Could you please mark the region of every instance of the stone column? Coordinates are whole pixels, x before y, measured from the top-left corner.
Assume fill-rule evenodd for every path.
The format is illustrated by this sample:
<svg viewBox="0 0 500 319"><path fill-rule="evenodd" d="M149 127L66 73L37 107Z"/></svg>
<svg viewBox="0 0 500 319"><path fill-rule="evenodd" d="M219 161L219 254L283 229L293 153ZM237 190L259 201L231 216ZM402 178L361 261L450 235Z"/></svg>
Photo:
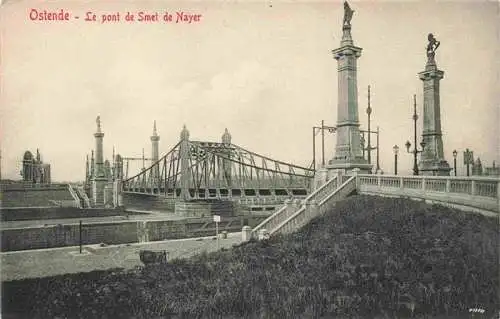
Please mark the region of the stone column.
<svg viewBox="0 0 500 319"><path fill-rule="evenodd" d="M180 147L181 176L180 178L181 192L180 196L182 200L189 200L191 197L189 191L190 178L189 173L189 151L190 153L189 146L189 132L184 124L180 136L181 140Z"/></svg>
<svg viewBox="0 0 500 319"><path fill-rule="evenodd" d="M232 164L230 160L224 159L222 164L223 166L223 172L224 176L223 177L225 181L227 184L229 190L228 191L232 188L232 181L231 176L232 170L231 166ZM222 143L226 149L223 150L223 156L228 157L226 158L231 158L232 152L230 148L231 144L231 136L226 127L224 134L222 136Z"/></svg>
<svg viewBox="0 0 500 319"><path fill-rule="evenodd" d="M94 133L96 149L95 150L95 162L93 174L92 187L92 203L96 206L100 206L104 205L105 201L104 191L107 180L104 169L103 150L103 140L104 134L101 130L101 126L100 117L98 116L96 121L97 125L97 129L96 133Z"/></svg>
<svg viewBox="0 0 500 319"><path fill-rule="evenodd" d="M343 24L343 36L339 48L332 51L334 57L338 63L338 92L336 144L335 153L333 159L329 161L327 169L349 171L356 167L368 172L371 170L371 165L363 158L361 144L361 139L358 106L357 71L357 60L361 55L362 48L354 46L351 34L351 24Z"/></svg>
<svg viewBox="0 0 500 319"><path fill-rule="evenodd" d="M159 143L160 137L157 133L156 125L156 121L154 121L153 133L151 137L150 138L152 145L152 152L151 154L152 164L156 163L159 159ZM158 182L159 176L159 164L152 168L151 177L152 178L154 187L159 187L159 180Z"/></svg>
<svg viewBox="0 0 500 319"><path fill-rule="evenodd" d="M97 125L97 130L95 134L94 132L95 142L95 159L94 176L97 177L103 177L105 176L104 169L103 148L103 140L104 134L101 130L100 121L98 116Z"/></svg>
<svg viewBox="0 0 500 319"><path fill-rule="evenodd" d="M421 154L419 169L422 175L449 175L451 169L448 163L444 158L440 112L440 89L439 82L444 76L444 72L438 69L434 57L437 47L427 53L428 57L427 63L425 67L425 71L418 73L419 77L423 82L423 130L422 137L425 144L424 150Z"/></svg>

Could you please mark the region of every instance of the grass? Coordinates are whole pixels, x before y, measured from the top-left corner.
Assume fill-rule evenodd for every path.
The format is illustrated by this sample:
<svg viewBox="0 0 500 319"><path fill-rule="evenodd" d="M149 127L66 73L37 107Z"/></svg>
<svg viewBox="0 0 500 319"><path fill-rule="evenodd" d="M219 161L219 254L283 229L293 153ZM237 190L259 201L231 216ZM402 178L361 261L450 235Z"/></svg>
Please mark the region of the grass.
<svg viewBox="0 0 500 319"><path fill-rule="evenodd" d="M142 267L127 271L113 270L7 282L3 286L3 313L28 318L312 318L470 318L468 308L481 307L487 311L477 318L491 318L499 312L498 301L499 274L498 263L498 219L403 199L393 199L363 196L354 196L337 204L335 209L323 216L314 220L296 233L259 242L252 242L216 253L204 253L189 259L177 259L164 266Z"/></svg>

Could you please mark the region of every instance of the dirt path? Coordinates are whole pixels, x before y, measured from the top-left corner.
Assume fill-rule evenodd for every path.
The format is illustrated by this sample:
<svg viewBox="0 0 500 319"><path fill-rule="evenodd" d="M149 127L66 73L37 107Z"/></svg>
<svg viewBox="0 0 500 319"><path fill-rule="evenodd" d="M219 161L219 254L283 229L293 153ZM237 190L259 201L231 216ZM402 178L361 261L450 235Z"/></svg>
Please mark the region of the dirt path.
<svg viewBox="0 0 500 319"><path fill-rule="evenodd" d="M85 245L81 255L78 246L25 251L5 252L1 254L1 281L7 281L28 278L52 276L69 273L88 272L94 270L103 270L113 268L121 268L130 269L143 264L139 260L139 250L143 249L158 250L168 250L169 258L188 257L203 251L217 251L217 241L214 236L209 237L194 238L122 245L117 245L102 247L95 245ZM219 239L219 247L229 248L241 242L241 232L228 234L228 239Z"/></svg>

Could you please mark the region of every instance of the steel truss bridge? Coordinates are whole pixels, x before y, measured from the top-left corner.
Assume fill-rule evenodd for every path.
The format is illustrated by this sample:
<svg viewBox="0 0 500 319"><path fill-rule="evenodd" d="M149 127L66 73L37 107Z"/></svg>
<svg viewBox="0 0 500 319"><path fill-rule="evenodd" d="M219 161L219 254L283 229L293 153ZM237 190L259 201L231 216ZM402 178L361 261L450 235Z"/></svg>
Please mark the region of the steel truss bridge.
<svg viewBox="0 0 500 319"><path fill-rule="evenodd" d="M201 199L212 199L256 197L264 198L303 197L310 193L313 185L314 171L312 166L308 168L279 161L254 153L232 143L224 143L193 141L182 139L166 155L138 174L123 181L122 189L123 193L136 193L184 200Z"/></svg>

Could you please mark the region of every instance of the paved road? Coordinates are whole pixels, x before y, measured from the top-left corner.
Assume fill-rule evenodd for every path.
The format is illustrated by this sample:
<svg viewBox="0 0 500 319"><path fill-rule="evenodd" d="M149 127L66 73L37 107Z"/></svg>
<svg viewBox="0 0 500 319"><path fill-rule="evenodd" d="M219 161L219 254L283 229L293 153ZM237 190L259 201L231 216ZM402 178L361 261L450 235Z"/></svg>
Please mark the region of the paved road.
<svg viewBox="0 0 500 319"><path fill-rule="evenodd" d="M131 269L141 264L138 251L142 249L161 250L167 250L170 258L188 257L200 253L204 250L208 252L217 250L217 241L213 235L212 237L193 238L155 242L118 245L103 247L96 245L84 246L84 251L80 255L78 246L24 251L5 252L1 254L1 281L7 281L28 278L52 276L68 273L88 272L94 270L103 270L113 268L120 268ZM228 234L228 238L219 240L220 247L230 248L232 245L241 243L241 232Z"/></svg>

